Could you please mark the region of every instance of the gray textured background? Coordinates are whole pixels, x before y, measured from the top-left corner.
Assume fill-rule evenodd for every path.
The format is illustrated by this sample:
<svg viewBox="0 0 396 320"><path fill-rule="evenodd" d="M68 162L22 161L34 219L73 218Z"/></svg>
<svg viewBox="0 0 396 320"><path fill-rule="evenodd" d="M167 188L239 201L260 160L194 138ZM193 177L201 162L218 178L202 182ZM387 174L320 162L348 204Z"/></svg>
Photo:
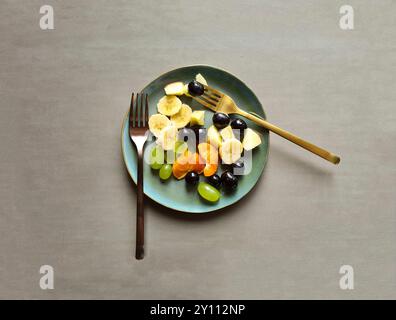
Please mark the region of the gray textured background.
<svg viewBox="0 0 396 320"><path fill-rule="evenodd" d="M396 298L395 142L396 1L347 0L355 8L355 31L341 31L338 25L340 1L157 1L115 1L93 0L44 1L0 0L0 45L0 298L7 298L294 298ZM147 204L147 258L139 263L133 259L135 231L135 192L123 164L120 145L121 123L128 106L130 91L139 89L160 74L174 68L192 64L209 64L229 70L249 85L263 102L269 120L341 155L343 161L337 168L272 134L269 162L257 188L244 200L223 213L207 216L178 215L152 203ZM39 266L50 263L55 269L55 291L42 291L39 287ZM39 7L49 3L55 8L55 31L41 31L39 27ZM339 267L344 264L353 265L355 272L355 291L339 290Z"/></svg>

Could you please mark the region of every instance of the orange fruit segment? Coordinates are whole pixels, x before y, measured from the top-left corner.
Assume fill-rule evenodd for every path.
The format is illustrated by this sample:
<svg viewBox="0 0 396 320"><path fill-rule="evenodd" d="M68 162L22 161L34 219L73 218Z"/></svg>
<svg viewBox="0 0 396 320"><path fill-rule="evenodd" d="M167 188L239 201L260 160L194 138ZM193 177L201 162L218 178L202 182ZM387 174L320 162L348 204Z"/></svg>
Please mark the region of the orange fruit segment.
<svg viewBox="0 0 396 320"><path fill-rule="evenodd" d="M190 170L200 174L204 171L205 166L205 162L202 158L198 153L192 153L190 159Z"/></svg>
<svg viewBox="0 0 396 320"><path fill-rule="evenodd" d="M176 161L173 163L172 170L174 177L180 180L185 177L185 175L189 172L191 167L190 162L191 153L187 151L185 153L178 157Z"/></svg>
<svg viewBox="0 0 396 320"><path fill-rule="evenodd" d="M173 165L172 170L174 177L179 180L184 178L187 175L188 171L182 170L178 168Z"/></svg>
<svg viewBox="0 0 396 320"><path fill-rule="evenodd" d="M200 155L207 164L217 164L218 162L218 152L216 148L211 144L207 143L200 143L198 146L199 155Z"/></svg>
<svg viewBox="0 0 396 320"><path fill-rule="evenodd" d="M218 152L216 148L211 144L207 143L199 143L198 148L199 154L205 162L205 166L203 171L204 175L204 176L208 177L213 175L217 172L218 166Z"/></svg>
<svg viewBox="0 0 396 320"><path fill-rule="evenodd" d="M175 178L179 180L184 178L188 172L193 171L199 174L203 172L204 176L208 177L213 175L217 172L218 166L218 158L219 158L217 149L209 143L202 143L198 145L198 153L192 153L187 150L181 155L177 158L172 167L172 171Z"/></svg>
<svg viewBox="0 0 396 320"><path fill-rule="evenodd" d="M188 151L187 150L184 154L177 158L172 167L173 175L179 180L185 177L188 172L193 171L199 174L203 172L205 167L205 163L198 153L192 153Z"/></svg>
<svg viewBox="0 0 396 320"><path fill-rule="evenodd" d="M204 174L204 176L209 177L213 175L217 172L218 166L218 164L206 164L203 172Z"/></svg>

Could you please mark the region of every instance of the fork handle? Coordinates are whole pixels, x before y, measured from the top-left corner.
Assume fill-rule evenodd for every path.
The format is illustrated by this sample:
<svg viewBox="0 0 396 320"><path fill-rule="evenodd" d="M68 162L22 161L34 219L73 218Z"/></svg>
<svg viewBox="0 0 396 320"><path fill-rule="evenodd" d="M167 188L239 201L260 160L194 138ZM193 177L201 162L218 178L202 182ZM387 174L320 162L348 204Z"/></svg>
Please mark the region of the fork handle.
<svg viewBox="0 0 396 320"><path fill-rule="evenodd" d="M303 148L313 153L334 164L338 164L340 161L340 157L307 141L287 131L272 124L265 120L259 118L251 114L241 110L239 110L241 115L261 126L298 145Z"/></svg>
<svg viewBox="0 0 396 320"><path fill-rule="evenodd" d="M144 202L143 179L143 148L138 148L138 166L137 175L138 173L137 182L137 197L136 230L136 250L135 255L136 259L140 260L144 258Z"/></svg>

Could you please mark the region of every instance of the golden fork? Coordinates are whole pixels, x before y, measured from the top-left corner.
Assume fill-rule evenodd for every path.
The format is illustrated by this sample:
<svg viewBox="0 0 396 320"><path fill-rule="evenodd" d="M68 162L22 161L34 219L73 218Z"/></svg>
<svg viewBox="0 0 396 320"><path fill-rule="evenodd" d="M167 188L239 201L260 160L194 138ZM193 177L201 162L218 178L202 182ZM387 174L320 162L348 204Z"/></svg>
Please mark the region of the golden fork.
<svg viewBox="0 0 396 320"><path fill-rule="evenodd" d="M321 157L334 164L338 164L340 161L340 157L301 138L289 132L251 114L239 108L238 107L231 97L228 96L209 86L204 86L204 93L200 96L193 97L193 99L202 105L216 112L220 112L228 114L238 114L277 134L311 152Z"/></svg>

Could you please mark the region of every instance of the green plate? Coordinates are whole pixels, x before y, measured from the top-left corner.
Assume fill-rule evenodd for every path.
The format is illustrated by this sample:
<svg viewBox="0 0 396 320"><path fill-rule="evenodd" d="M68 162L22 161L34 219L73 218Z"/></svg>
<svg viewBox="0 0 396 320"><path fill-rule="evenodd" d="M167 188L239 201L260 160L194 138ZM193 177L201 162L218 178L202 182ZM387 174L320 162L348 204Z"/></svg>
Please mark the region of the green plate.
<svg viewBox="0 0 396 320"><path fill-rule="evenodd" d="M255 185L261 176L268 158L269 138L268 131L247 120L248 127L257 131L261 134L263 143L253 150L252 169L248 175L239 176L239 184L237 190L232 193L222 193L220 200L213 204L201 199L197 192L196 188L187 187L184 180L176 180L173 176L167 182L161 182L157 171L152 170L148 164L144 163L144 191L147 197L164 206L178 211L192 213L205 213L221 209L231 205L243 198ZM187 83L194 79L196 74L201 73L206 79L209 85L231 96L240 108L265 118L265 114L261 104L253 92L240 80L228 72L209 66L198 65L179 68L163 74L145 87L142 91L149 94L149 107L150 115L157 112L157 102L164 94L164 86L177 80ZM137 177L137 163L136 150L129 137L127 115L124 119L122 130L122 152L127 169L135 184ZM205 127L212 125L212 111L204 108L190 98L182 97L183 102L189 104L193 110L205 110ZM200 181L206 179L201 174ZM219 166L219 173L221 173L221 166Z"/></svg>

